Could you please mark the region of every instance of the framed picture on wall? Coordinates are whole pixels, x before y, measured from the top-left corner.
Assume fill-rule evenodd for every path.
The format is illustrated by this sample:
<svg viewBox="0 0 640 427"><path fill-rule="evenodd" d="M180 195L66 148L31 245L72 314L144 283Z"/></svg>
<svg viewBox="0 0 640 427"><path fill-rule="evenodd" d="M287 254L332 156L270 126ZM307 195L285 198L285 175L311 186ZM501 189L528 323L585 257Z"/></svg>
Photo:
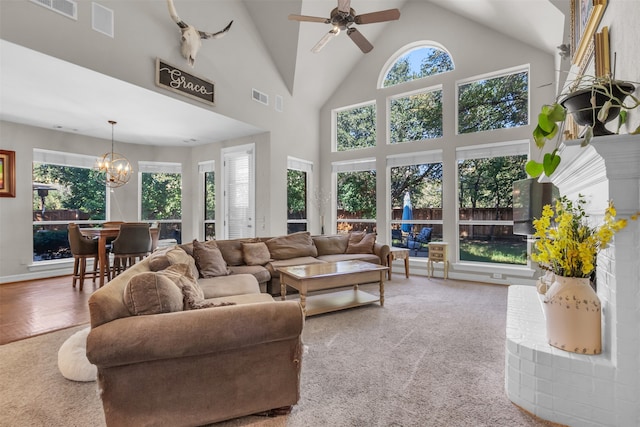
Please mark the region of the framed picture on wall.
<svg viewBox="0 0 640 427"><path fill-rule="evenodd" d="M15 197L15 151L0 150L0 197Z"/></svg>
<svg viewBox="0 0 640 427"><path fill-rule="evenodd" d="M578 65L581 73L585 71L586 65L594 53L594 36L606 8L608 0L571 0L571 44L573 55L573 64Z"/></svg>

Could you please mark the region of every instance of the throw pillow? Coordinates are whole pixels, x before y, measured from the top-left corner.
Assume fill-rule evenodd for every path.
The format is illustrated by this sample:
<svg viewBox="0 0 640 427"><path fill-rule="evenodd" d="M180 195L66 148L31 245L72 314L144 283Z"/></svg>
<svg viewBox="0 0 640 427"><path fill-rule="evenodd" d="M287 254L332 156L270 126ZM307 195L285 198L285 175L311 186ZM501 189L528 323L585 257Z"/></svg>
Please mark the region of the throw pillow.
<svg viewBox="0 0 640 427"><path fill-rule="evenodd" d="M348 245L345 253L350 254L368 254L373 253L373 249L375 244L376 235L375 233L357 232L351 232L349 238Z"/></svg>
<svg viewBox="0 0 640 427"><path fill-rule="evenodd" d="M257 241L254 239L247 238L238 239L224 240L217 241L217 245L221 252L228 266L237 266L244 265L243 251L242 246L243 243L253 243Z"/></svg>
<svg viewBox="0 0 640 427"><path fill-rule="evenodd" d="M243 257L246 265L250 266L259 265L263 265L270 261L270 254L269 250L267 246L264 242L260 242L256 243L242 243Z"/></svg>
<svg viewBox="0 0 640 427"><path fill-rule="evenodd" d="M208 245L193 239L193 257L199 272L199 276L205 278L229 275L230 273L220 251L216 246Z"/></svg>
<svg viewBox="0 0 640 427"><path fill-rule="evenodd" d="M166 247L168 248L163 248L155 251L150 254L148 258L149 260L149 267L151 271L159 271L164 269L171 265L167 253L172 247Z"/></svg>
<svg viewBox="0 0 640 427"><path fill-rule="evenodd" d="M284 260L299 257L309 256L314 257L318 255L316 246L314 244L309 232L298 232L289 235L270 239L265 242L270 252L271 258L278 260Z"/></svg>
<svg viewBox="0 0 640 427"><path fill-rule="evenodd" d="M344 254L347 248L349 239L349 235L345 234L339 235L331 235L313 236L313 241L317 249L318 256L325 255Z"/></svg>
<svg viewBox="0 0 640 427"><path fill-rule="evenodd" d="M128 282L124 289L124 302L129 311L132 315L146 315L179 311L183 310L183 297L181 289L171 280L167 277L153 272L145 272L134 275Z"/></svg>

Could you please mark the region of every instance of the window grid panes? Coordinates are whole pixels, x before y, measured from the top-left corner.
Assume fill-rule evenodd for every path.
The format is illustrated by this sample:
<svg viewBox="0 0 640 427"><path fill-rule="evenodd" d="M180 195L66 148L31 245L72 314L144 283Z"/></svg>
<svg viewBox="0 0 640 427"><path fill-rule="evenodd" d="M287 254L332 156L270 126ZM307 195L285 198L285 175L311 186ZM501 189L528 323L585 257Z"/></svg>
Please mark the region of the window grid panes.
<svg viewBox="0 0 640 427"><path fill-rule="evenodd" d="M342 110L336 112L336 145L337 151L344 151L372 147L376 146L376 105L372 103L363 106Z"/></svg>
<svg viewBox="0 0 640 427"><path fill-rule="evenodd" d="M350 231L359 231L376 232L376 170L366 170L368 171L337 172L337 221L336 228L338 233L346 233Z"/></svg>
<svg viewBox="0 0 640 427"><path fill-rule="evenodd" d="M514 181L526 178L524 167L527 157L522 155L487 158L472 158L458 161L459 235L459 260L464 261L523 265L527 265L527 244L523 236L513 234L513 207L512 190Z"/></svg>
<svg viewBox="0 0 640 427"><path fill-rule="evenodd" d="M443 133L442 122L442 90L432 90L391 99L390 102L390 116L389 120L390 140L390 144L422 140L442 137Z"/></svg>
<svg viewBox="0 0 640 427"><path fill-rule="evenodd" d="M442 162L390 167L391 184L391 240L391 246L410 249L410 257L428 257L428 243L433 240L442 241Z"/></svg>
<svg viewBox="0 0 640 427"><path fill-rule="evenodd" d="M307 187L308 177L306 172L300 170L288 169L287 172L287 233L289 234L301 231L307 231L308 222L307 219L307 202L308 198Z"/></svg>
<svg viewBox="0 0 640 427"><path fill-rule="evenodd" d="M105 220L106 204L106 187L99 173L89 168L33 162L32 179L33 197L32 201L33 219L33 262L72 257L68 240L68 223L74 223L89 227L98 225Z"/></svg>
<svg viewBox="0 0 640 427"><path fill-rule="evenodd" d="M181 178L181 173L144 172L139 175L141 175L141 220L149 222L153 224L157 223L159 230L159 239L164 240L172 239L181 244L181 205L182 201Z"/></svg>
<svg viewBox="0 0 640 427"><path fill-rule="evenodd" d="M204 236L205 240L215 240L215 207L216 209L215 200L215 172L211 171L203 172L204 186Z"/></svg>
<svg viewBox="0 0 640 427"><path fill-rule="evenodd" d="M430 46L413 49L403 55L393 63L385 75L383 83L383 87L387 87L418 79L454 70L453 61L448 53L439 48Z"/></svg>
<svg viewBox="0 0 640 427"><path fill-rule="evenodd" d="M512 74L465 83L458 85L458 133L462 134L528 125L528 71L521 71Z"/></svg>

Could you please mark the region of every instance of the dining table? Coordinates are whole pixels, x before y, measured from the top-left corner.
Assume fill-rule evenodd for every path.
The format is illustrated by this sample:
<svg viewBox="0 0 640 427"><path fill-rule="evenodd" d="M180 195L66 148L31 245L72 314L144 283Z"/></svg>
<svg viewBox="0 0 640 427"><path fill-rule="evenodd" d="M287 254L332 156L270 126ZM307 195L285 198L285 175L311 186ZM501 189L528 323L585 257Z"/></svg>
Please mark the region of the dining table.
<svg viewBox="0 0 640 427"><path fill-rule="evenodd" d="M99 264L100 280L99 282L100 286L104 286L104 279L109 267L109 260L106 248L108 239L117 237L119 233L119 226L113 227L100 227L80 228L81 233L85 236L88 236L93 238L98 237L98 260ZM149 229L152 238L159 233L159 228L153 227Z"/></svg>

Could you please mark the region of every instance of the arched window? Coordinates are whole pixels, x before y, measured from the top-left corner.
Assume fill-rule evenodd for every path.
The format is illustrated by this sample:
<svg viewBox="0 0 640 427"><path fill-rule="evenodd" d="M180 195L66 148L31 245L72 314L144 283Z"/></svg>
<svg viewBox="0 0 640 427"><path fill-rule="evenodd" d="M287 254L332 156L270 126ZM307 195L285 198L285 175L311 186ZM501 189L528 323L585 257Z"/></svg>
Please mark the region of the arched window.
<svg viewBox="0 0 640 427"><path fill-rule="evenodd" d="M447 51L442 47L433 42L417 42L405 47L390 59L385 66L382 82L378 87L387 87L414 80L454 70L453 60Z"/></svg>

